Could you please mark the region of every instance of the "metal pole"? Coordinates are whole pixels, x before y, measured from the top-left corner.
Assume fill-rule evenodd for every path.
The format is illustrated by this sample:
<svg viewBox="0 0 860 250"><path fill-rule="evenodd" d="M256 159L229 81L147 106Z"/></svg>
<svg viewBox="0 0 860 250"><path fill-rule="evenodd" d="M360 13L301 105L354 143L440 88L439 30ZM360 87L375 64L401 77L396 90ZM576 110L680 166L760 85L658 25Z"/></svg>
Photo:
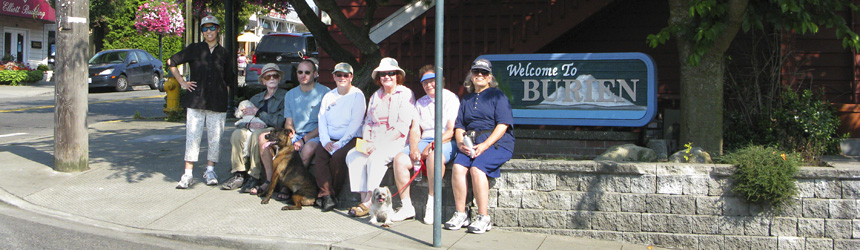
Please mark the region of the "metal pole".
<svg viewBox="0 0 860 250"><path fill-rule="evenodd" d="M442 107L443 102L442 98L445 84L444 82L443 61L444 7L444 0L437 0L436 5L436 19L435 42L436 87L435 104L435 125L434 144L439 146L438 150L434 150L434 213L433 236L433 246L438 248L441 247L442 194L442 175L445 165L442 161L442 121L442 116L443 112Z"/></svg>

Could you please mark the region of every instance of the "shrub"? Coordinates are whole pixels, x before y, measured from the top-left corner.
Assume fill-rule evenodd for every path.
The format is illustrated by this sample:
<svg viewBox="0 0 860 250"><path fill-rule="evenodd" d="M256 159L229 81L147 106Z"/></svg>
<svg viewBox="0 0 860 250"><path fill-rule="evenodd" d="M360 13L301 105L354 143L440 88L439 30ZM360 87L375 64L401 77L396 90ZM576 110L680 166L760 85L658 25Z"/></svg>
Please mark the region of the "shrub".
<svg viewBox="0 0 860 250"><path fill-rule="evenodd" d="M18 70L0 70L0 83L7 83L11 85L12 86L16 86L20 83L28 78L26 71Z"/></svg>
<svg viewBox="0 0 860 250"><path fill-rule="evenodd" d="M808 162L817 162L822 155L836 153L841 139L848 136L837 136L837 129L841 123L833 106L825 102L823 97L807 89L799 93L792 91L783 91L782 96L783 105L778 106L772 115L778 129L776 135L780 148L800 153L803 159Z"/></svg>
<svg viewBox="0 0 860 250"><path fill-rule="evenodd" d="M725 163L734 164L737 168L733 175L736 182L733 192L745 198L752 203L756 203L773 205L779 212L784 204L788 204L797 193L795 175L801 162L800 157L796 154L785 153L774 147L767 147L756 145L751 145L725 155L721 158Z"/></svg>
<svg viewBox="0 0 860 250"><path fill-rule="evenodd" d="M23 82L28 83L34 83L40 81L44 78L44 72L40 70L34 70L30 71L26 71L27 77Z"/></svg>
<svg viewBox="0 0 860 250"><path fill-rule="evenodd" d="M36 69L40 71L49 71L49 67L47 65L43 64L39 64Z"/></svg>

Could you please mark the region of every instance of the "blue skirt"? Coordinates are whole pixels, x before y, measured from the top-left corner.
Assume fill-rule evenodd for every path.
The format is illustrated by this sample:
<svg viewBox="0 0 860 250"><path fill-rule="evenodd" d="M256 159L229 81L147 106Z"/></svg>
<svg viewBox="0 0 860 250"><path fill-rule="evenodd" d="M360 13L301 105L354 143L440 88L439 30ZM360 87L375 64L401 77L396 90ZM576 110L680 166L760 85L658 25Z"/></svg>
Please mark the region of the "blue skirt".
<svg viewBox="0 0 860 250"><path fill-rule="evenodd" d="M476 158L471 158L466 154L457 150L457 155L454 159L454 164L458 164L468 168L475 167L481 170L490 178L496 178L500 177L500 166L512 158L512 152L506 149L500 147L490 146L489 148Z"/></svg>

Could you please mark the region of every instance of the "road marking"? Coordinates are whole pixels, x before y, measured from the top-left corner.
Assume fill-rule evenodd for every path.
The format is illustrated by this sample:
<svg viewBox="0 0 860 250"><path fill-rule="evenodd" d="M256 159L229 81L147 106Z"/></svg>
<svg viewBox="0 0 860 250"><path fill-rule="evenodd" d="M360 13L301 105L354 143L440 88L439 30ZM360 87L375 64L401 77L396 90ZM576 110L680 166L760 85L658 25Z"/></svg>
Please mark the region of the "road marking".
<svg viewBox="0 0 860 250"><path fill-rule="evenodd" d="M88 104L94 104L105 103L123 101L141 99L162 98L166 95L159 95L157 96L137 97L131 98L121 99L102 101L89 102ZM54 108L56 106L54 105L47 105L45 106L40 106L24 108L5 110L0 110L0 113L13 112L25 111L29 110L42 109Z"/></svg>
<svg viewBox="0 0 860 250"><path fill-rule="evenodd" d="M14 133L10 134L0 135L0 138L5 137L10 137L14 136L25 135L29 133Z"/></svg>

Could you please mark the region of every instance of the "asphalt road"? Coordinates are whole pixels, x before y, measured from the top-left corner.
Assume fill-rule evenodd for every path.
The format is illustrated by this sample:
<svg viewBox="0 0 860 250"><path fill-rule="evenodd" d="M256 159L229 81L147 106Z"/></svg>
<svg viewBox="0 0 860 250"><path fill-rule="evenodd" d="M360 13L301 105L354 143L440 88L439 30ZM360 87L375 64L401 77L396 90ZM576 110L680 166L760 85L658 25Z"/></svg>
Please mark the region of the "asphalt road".
<svg viewBox="0 0 860 250"><path fill-rule="evenodd" d="M27 138L52 136L54 132L55 100L51 92L34 96L5 98L0 99L0 144L13 142ZM148 86L135 86L136 91L118 92L99 90L92 90L88 95L88 109L87 120L88 124L106 121L134 118L136 113L142 118L151 118L166 117L163 112L164 98L165 93L154 90L149 90Z"/></svg>

